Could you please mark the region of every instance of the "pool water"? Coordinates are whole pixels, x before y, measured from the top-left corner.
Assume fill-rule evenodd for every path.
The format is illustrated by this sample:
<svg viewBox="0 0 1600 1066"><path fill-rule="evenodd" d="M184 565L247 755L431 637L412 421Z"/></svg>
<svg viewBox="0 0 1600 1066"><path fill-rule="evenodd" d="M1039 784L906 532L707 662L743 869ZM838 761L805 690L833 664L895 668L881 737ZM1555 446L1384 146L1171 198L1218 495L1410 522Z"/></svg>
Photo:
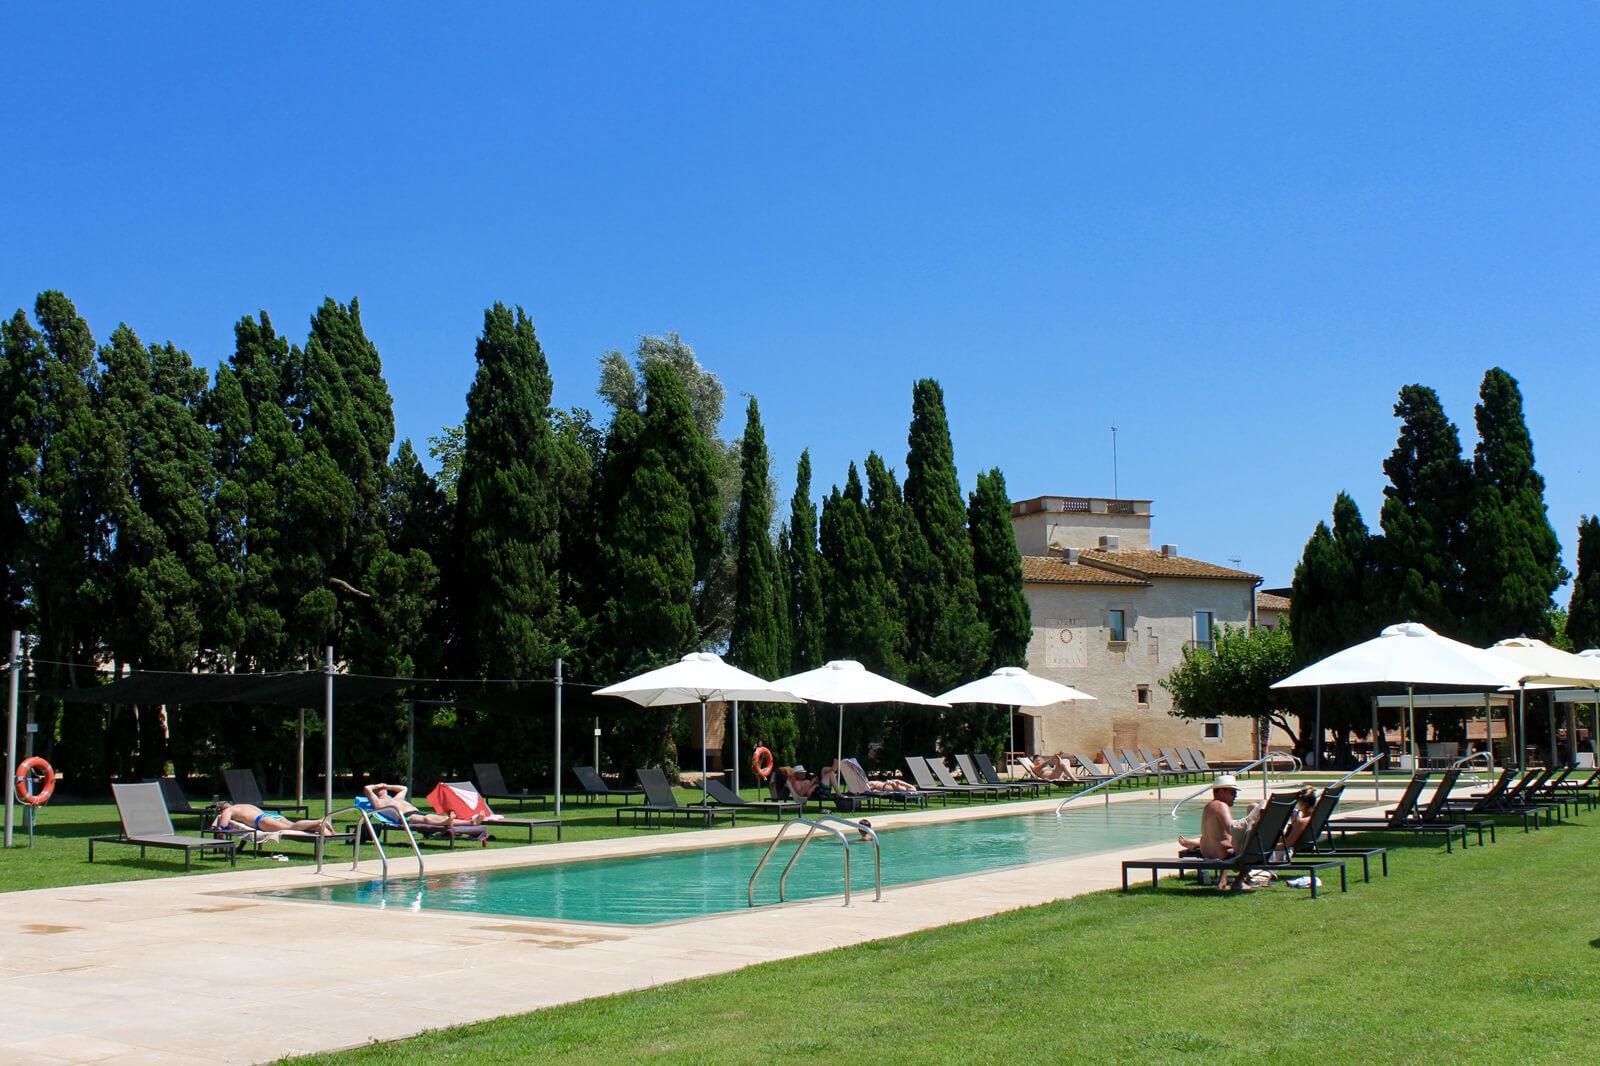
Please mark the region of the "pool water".
<svg viewBox="0 0 1600 1066"><path fill-rule="evenodd" d="M263 894L276 897L405 909L453 911L570 921L641 925L699 917L746 909L746 883L771 840L760 843L699 848L648 855L578 861L365 882L349 882ZM1088 801L1057 816L1053 813L996 816L880 830L882 877L885 887L1013 867L1173 839L1177 832L1197 833L1199 807L1190 805L1176 821L1167 813L1170 805L1151 800L1105 804ZM839 844L833 836L818 832L788 880L788 900L841 895ZM798 827L790 832L763 872L756 889L756 904L776 903L778 877L804 832ZM870 844L852 849L852 885L871 899L873 868Z"/></svg>

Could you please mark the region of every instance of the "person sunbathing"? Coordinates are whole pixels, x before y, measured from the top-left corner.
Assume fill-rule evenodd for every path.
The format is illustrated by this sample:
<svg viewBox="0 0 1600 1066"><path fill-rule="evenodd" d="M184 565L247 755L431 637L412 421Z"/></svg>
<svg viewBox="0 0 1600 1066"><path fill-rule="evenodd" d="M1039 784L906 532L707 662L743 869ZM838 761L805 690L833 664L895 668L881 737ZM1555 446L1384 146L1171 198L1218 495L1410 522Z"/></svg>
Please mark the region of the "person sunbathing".
<svg viewBox="0 0 1600 1066"><path fill-rule="evenodd" d="M269 812L251 804L230 804L222 806L213 824L216 829L223 830L233 828L262 833L293 831L325 835L331 835L335 832L327 819L312 819L292 820L279 813Z"/></svg>
<svg viewBox="0 0 1600 1066"><path fill-rule="evenodd" d="M1080 780L1077 771L1062 754L1036 756L1031 765L1031 773L1039 779L1051 782Z"/></svg>
<svg viewBox="0 0 1600 1066"><path fill-rule="evenodd" d="M1315 789L1306 787L1296 797L1297 807L1289 822L1284 834L1282 844L1283 849L1291 854L1300 842L1311 820L1312 814L1317 804L1318 797Z"/></svg>
<svg viewBox="0 0 1600 1066"><path fill-rule="evenodd" d="M1232 775L1225 774L1218 777L1212 784L1213 797L1203 810L1201 835L1198 839L1179 835L1178 842L1184 853L1196 853L1207 859L1225 861L1234 858L1243 847L1245 839L1260 817L1263 807L1261 803L1253 804L1243 819L1235 820L1232 814L1232 806L1239 793L1237 781ZM1219 888L1227 889L1227 878L1223 877L1219 882Z"/></svg>
<svg viewBox="0 0 1600 1066"><path fill-rule="evenodd" d="M485 819L482 814L475 814L469 819L457 819L453 813L437 814L422 812L406 799L408 790L405 786L379 783L365 786L364 791L374 810L385 813L413 825L441 827L448 827L458 824L480 825Z"/></svg>

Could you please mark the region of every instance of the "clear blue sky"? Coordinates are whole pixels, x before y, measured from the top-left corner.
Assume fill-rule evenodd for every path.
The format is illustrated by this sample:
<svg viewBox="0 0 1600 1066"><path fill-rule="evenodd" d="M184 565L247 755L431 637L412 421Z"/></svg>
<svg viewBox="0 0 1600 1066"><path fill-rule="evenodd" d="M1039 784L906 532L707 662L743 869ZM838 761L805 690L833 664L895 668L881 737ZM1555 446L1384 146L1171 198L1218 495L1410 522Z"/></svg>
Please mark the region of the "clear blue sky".
<svg viewBox="0 0 1600 1066"><path fill-rule="evenodd" d="M0 303L23 307L44 287L65 289L103 339L120 319L213 365L230 350L233 321L262 307L296 338L322 296L359 297L394 393L399 433L419 440L461 417L483 308L495 299L523 304L534 317L555 376L557 403L593 406L598 355L675 327L729 386L728 436L742 426L741 391L760 398L785 497L800 448L810 445L823 489L874 447L903 468L911 381L930 374L945 385L963 482L999 464L1014 495L1110 493L1109 424L1120 426L1121 492L1155 499L1157 538L1286 583L1311 526L1347 488L1375 523L1395 390L1413 380L1437 386L1471 446L1471 405L1484 368L1503 364L1522 382L1554 523L1569 555L1579 514L1600 510L1600 360L1600 8L1578 5L1343 5L1327 9L1162 7L1103 17L1047 6L509 5L487 8L425 6L10 8L0 82L10 148L0 179L5 221Z"/></svg>

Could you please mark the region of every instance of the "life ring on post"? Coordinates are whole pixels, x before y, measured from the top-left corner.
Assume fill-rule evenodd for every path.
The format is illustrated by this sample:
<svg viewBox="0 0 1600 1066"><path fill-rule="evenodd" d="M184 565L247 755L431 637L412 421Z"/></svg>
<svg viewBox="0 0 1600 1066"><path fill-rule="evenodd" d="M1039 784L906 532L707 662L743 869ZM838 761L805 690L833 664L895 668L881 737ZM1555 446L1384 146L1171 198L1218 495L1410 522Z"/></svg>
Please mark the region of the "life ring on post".
<svg viewBox="0 0 1600 1066"><path fill-rule="evenodd" d="M761 746L755 749L752 756L752 766L756 773L763 779L770 777L774 767L774 757L768 748Z"/></svg>
<svg viewBox="0 0 1600 1066"><path fill-rule="evenodd" d="M56 781L55 771L45 759L35 756L26 759L19 764L15 781L15 790L20 801L31 806L42 806L51 798ZM36 771L43 775L43 784L36 792L32 787L32 774Z"/></svg>

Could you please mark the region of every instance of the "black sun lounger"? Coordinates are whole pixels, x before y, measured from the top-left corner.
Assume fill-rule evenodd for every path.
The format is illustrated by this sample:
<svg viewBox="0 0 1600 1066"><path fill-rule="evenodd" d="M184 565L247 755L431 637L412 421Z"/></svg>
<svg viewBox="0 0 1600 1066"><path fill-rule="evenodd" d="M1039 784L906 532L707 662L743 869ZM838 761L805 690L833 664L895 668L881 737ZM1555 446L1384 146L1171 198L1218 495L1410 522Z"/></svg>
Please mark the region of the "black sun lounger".
<svg viewBox="0 0 1600 1066"><path fill-rule="evenodd" d="M1372 832L1387 832L1443 835L1448 851L1453 851L1453 838L1459 834L1464 848L1467 842L1467 825L1448 822L1422 823L1418 817L1417 804L1423 788L1431 775L1424 771L1413 774L1397 805L1380 818L1345 818L1328 821L1328 832L1338 834Z"/></svg>
<svg viewBox="0 0 1600 1066"><path fill-rule="evenodd" d="M862 807L877 808L916 806L926 809L930 798L937 795L943 804L948 802L945 794L924 790L917 781L915 791L871 789L870 779L855 758L847 758L839 763L839 786L843 794L852 798Z"/></svg>
<svg viewBox="0 0 1600 1066"><path fill-rule="evenodd" d="M93 863L96 842L139 847L142 859L148 847L183 851L186 872L192 868L192 858L195 853L225 852L231 865L236 865L238 840L222 840L177 834L168 815L159 784L153 783L112 784L112 789L122 826L122 835L93 837L88 839L88 861Z"/></svg>
<svg viewBox="0 0 1600 1066"><path fill-rule="evenodd" d="M641 788L613 787L601 776L595 767L583 766L574 766L571 771L581 787L580 798L591 805L599 799L609 800L614 797L620 798L623 803L629 803L635 798L641 798L645 795Z"/></svg>
<svg viewBox="0 0 1600 1066"><path fill-rule="evenodd" d="M504 800L517 802L519 807L530 802L537 804L547 801L549 797L545 794L511 790L506 784L498 763L474 763L473 773L477 786L477 791L488 800Z"/></svg>
<svg viewBox="0 0 1600 1066"><path fill-rule="evenodd" d="M706 790L716 806L756 812L769 812L774 814L776 818L781 819L790 811L798 815L803 812L804 806L799 800L747 800L719 779L709 777L705 783ZM699 807L699 804L690 804L691 807Z"/></svg>
<svg viewBox="0 0 1600 1066"><path fill-rule="evenodd" d="M163 777L158 779L146 778L144 783L155 783L159 785L166 808L170 816L184 815L197 817L202 828L209 823L216 810L214 806L198 807L194 806L183 791L176 778Z"/></svg>
<svg viewBox="0 0 1600 1066"><path fill-rule="evenodd" d="M1292 870L1305 872L1312 897L1317 898L1319 870L1338 868L1342 892L1348 890L1345 862L1339 858L1307 858L1300 861L1273 860L1272 855L1297 804L1293 795L1281 794L1270 798L1238 854L1226 860L1178 857L1168 859L1126 860L1122 863L1122 890L1128 891L1128 872L1134 869L1149 869L1153 888L1159 888L1159 873L1163 870L1175 870L1181 879L1185 872L1227 874L1233 876L1235 890L1241 889L1248 874L1254 870Z"/></svg>
<svg viewBox="0 0 1600 1066"><path fill-rule="evenodd" d="M658 768L641 767L636 771L647 801L643 804L619 806L616 812L619 825L624 814L630 814L637 826L642 815L647 828L655 818L663 818L670 821L682 816L703 821L709 827L724 815L731 824L736 824L736 809L723 807L679 804L664 771Z"/></svg>
<svg viewBox="0 0 1600 1066"><path fill-rule="evenodd" d="M956 755L955 759L962 774L968 783L984 784L997 789L1003 789L1005 794L1014 796L1025 792L1029 795L1037 797L1041 788L1034 782L1007 782L994 775L985 775L978 766L974 757L970 755Z"/></svg>
<svg viewBox="0 0 1600 1066"><path fill-rule="evenodd" d="M1297 860L1325 856L1340 858L1360 858L1363 866L1363 880L1370 883L1370 861L1373 856L1380 858L1383 877L1388 877L1387 847L1361 848L1336 846L1327 830L1327 825L1342 796L1345 785L1331 785L1323 790L1304 830L1291 852L1291 863Z"/></svg>
<svg viewBox="0 0 1600 1066"><path fill-rule="evenodd" d="M1022 785L1032 789L1033 795L1038 796L1040 792L1055 783L1036 779L1009 782L999 776L989 756L983 753L975 753L971 758L979 774L978 781L995 785Z"/></svg>
<svg viewBox="0 0 1600 1066"><path fill-rule="evenodd" d="M1507 797L1518 771L1512 767L1505 767L1490 789L1482 793L1475 793L1471 798L1446 800L1441 812L1446 816L1469 815L1500 816L1517 816L1521 818L1524 833L1538 827L1538 819L1542 809L1510 803Z"/></svg>
<svg viewBox="0 0 1600 1066"><path fill-rule="evenodd" d="M290 804L286 802L270 802L263 798L263 793L253 770L248 768L232 768L224 771L225 786L231 801L236 804L249 804L271 813L295 812L304 817L309 816L309 808L305 805Z"/></svg>

